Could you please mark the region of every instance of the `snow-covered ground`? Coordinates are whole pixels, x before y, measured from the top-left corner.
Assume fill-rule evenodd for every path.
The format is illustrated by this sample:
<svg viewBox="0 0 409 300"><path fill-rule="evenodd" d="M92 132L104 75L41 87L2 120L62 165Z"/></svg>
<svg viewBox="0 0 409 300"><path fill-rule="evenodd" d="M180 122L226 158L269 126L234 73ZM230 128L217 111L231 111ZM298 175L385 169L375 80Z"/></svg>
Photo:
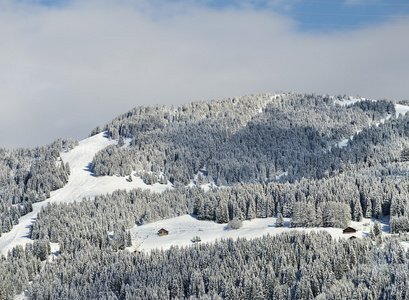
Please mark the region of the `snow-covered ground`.
<svg viewBox="0 0 409 300"><path fill-rule="evenodd" d="M340 100L339 99L336 103L342 106L346 106L351 105L355 103L360 101L364 101L368 99L364 98L355 98L350 96L350 97Z"/></svg>
<svg viewBox="0 0 409 300"><path fill-rule="evenodd" d="M213 183L205 183L203 184L199 182L199 175L202 177L203 181L207 182L207 173L206 168L204 168L200 170L199 171L187 186L189 187L193 187L199 185L201 189L202 189L206 192L215 187L216 187L216 184L212 182Z"/></svg>
<svg viewBox="0 0 409 300"><path fill-rule="evenodd" d="M396 113L397 118L400 114L405 115L409 110L409 106L398 104L395 105Z"/></svg>
<svg viewBox="0 0 409 300"><path fill-rule="evenodd" d="M274 235L293 230L308 232L322 230L329 232L335 238L349 238L353 236L360 238L368 236L374 221L370 219L365 219L360 222L351 222L350 226L358 230L356 234L343 234L342 228L290 228L290 218L284 218L284 227L276 227L276 218L254 219L250 221L243 221L243 226L237 230L227 230L227 224L218 224L212 221L200 221L190 214L178 217L159 221L135 227L130 230L133 246L126 248L131 252L135 251L148 252L153 249L168 249L174 246L186 246L193 245L192 238L199 236L202 243L211 242L225 238L233 238L244 237L249 239L261 237L264 235ZM377 221L381 223L383 234L389 234L389 219L385 218ZM160 236L156 233L162 228L168 230L169 234L165 236Z"/></svg>
<svg viewBox="0 0 409 300"><path fill-rule="evenodd" d="M128 182L127 177L108 176L102 177L96 177L90 170L91 163L94 156L98 151L111 144L116 144L118 141L106 139L103 132L99 134L81 141L77 147L70 151L61 155L62 160L69 163L71 172L68 183L61 189L51 192L51 197L45 201L33 204L33 211L19 219L19 224L14 226L10 232L4 233L0 238L0 254L6 255L8 251L17 245L22 245L32 241L30 238L30 227L35 222L36 217L42 206L52 203L56 203L80 201L85 197L91 197L112 192L119 189L124 189L128 190L139 187L145 189L150 189L154 191L160 192L171 187L171 184L166 185L154 184L153 186L145 184L140 178L134 177L132 182Z"/></svg>

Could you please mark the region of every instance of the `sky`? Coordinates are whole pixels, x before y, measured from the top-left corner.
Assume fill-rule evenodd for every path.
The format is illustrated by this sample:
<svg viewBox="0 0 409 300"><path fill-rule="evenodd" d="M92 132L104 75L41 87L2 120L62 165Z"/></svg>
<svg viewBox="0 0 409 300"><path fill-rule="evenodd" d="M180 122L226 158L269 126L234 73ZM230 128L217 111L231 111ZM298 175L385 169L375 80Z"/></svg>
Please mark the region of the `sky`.
<svg viewBox="0 0 409 300"><path fill-rule="evenodd" d="M182 103L277 91L360 96L369 98L398 100L409 99L409 2L401 0L324 0L320 1L294 0L116 0L0 0L0 147L9 148L44 146L59 138L84 139L98 125L102 126L120 114L140 105L154 104L178 106Z"/></svg>

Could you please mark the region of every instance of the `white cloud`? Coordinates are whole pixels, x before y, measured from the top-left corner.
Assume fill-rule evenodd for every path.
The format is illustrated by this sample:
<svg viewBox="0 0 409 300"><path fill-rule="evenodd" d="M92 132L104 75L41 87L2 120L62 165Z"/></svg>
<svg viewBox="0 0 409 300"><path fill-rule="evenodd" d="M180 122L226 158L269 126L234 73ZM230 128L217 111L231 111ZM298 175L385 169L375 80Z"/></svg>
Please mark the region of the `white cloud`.
<svg viewBox="0 0 409 300"><path fill-rule="evenodd" d="M378 98L408 98L407 85L409 78L409 42L405 37L409 27L407 23L388 24L383 27L330 35L296 34L295 21L271 12L237 9L212 10L188 1L173 5L163 2L160 9L154 9L149 1L117 2L84 0L59 8L43 8L0 3L0 34L2 41L0 48L0 146L8 147L42 145L60 137L84 138L97 124L102 124L135 106L154 103L176 105L186 102L279 90L336 94L343 93Z"/></svg>

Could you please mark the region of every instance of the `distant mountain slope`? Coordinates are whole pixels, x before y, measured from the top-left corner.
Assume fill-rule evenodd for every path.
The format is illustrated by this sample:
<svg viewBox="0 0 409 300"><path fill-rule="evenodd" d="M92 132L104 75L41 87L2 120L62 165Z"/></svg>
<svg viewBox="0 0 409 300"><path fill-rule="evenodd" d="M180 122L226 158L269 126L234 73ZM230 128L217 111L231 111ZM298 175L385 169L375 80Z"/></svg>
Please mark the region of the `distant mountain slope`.
<svg viewBox="0 0 409 300"><path fill-rule="evenodd" d="M132 138L131 147L127 148L108 147L96 155L91 168L98 176L119 174L124 176L135 170L154 183L163 176L173 183L187 184L202 169L206 170L210 182L214 181L219 185L248 182L272 181L279 175L286 172L290 180L306 177L322 178L326 173L336 172L340 169L341 161L355 163L366 163L365 158L361 157L352 162L350 157L343 158L341 152L333 147L339 142L372 125L379 124L381 120L395 115L394 103L387 101L360 101L349 106L337 105L338 99L324 95L313 95L289 93L278 95L258 95L208 102L198 102L180 106L177 110L156 106L140 107L118 117L103 127L112 138Z"/></svg>

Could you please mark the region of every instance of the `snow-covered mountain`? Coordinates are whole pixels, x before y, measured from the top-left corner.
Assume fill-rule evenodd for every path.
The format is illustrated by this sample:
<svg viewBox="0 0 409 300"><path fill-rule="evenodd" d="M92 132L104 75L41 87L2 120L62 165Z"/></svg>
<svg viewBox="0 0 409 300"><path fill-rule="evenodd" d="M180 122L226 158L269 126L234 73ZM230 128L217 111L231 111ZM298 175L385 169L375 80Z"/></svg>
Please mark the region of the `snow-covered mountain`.
<svg viewBox="0 0 409 300"><path fill-rule="evenodd" d="M301 298L324 297L329 299L355 295L388 298L402 296L405 284L407 235L409 223L406 210L409 190L409 119L405 115L409 107L389 101L325 95L288 93L245 96L208 102L189 103L176 109L156 106L138 107L93 130L90 137L78 143L67 140L39 150L1 152L0 197L0 255L0 299L14 297L40 299L51 297L125 299L146 298ZM378 266L370 279L363 276L372 264ZM351 235L343 234L342 229L349 226L357 231ZM389 275L392 271L402 278L398 285ZM160 228L167 230L166 236L157 235ZM324 267L328 278L319 272ZM299 263L304 260L309 269ZM287 269L279 268L278 261Z"/></svg>

